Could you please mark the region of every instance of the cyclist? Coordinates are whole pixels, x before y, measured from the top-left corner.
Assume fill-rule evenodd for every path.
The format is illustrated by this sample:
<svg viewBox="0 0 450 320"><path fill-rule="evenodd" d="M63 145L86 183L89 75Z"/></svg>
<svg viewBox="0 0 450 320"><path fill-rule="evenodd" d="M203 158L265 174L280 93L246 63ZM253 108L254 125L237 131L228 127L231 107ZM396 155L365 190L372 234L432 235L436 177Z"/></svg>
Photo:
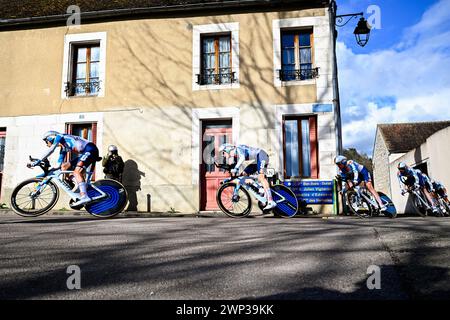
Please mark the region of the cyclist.
<svg viewBox="0 0 450 320"><path fill-rule="evenodd" d="M450 200L449 202L447 191L444 185L438 181L434 180L431 180L432 185L434 190L436 194L440 196L445 202L450 203Z"/></svg>
<svg viewBox="0 0 450 320"><path fill-rule="evenodd" d="M57 147L61 148L57 166L56 168L65 171L74 168L73 174L80 190L80 199L72 204L75 206L83 205L91 201L91 199L87 194L87 185L85 181L85 169L97 161L99 156L99 151L96 145L89 141L77 136L67 134L63 134L55 131L48 131L43 136L43 140L50 149L39 159L28 164L29 167L37 166L38 164L46 159L54 152ZM64 162L65 157L69 151L78 154L78 157L69 162Z"/></svg>
<svg viewBox="0 0 450 320"><path fill-rule="evenodd" d="M353 160L349 160L344 156L340 155L335 158L335 163L339 169L339 174L348 185L350 189L351 188L355 187L362 182L364 182L367 188L372 194L375 198L379 205L381 211L387 211L387 206L383 204L383 203L379 195L376 191L373 186L372 179L369 171L362 165ZM343 193L346 189L344 186Z"/></svg>
<svg viewBox="0 0 450 320"><path fill-rule="evenodd" d="M432 206L433 213L437 213L438 210L435 204L435 201L432 195L433 191L434 192L432 183L431 182L427 175L423 174L420 170L411 168L403 162L398 163L398 171L397 175L399 182L402 196L406 194L409 189L415 189L413 188L421 189L424 193L429 202Z"/></svg>
<svg viewBox="0 0 450 320"><path fill-rule="evenodd" d="M248 176L258 172L258 180L263 186L265 193L267 196L268 202L264 209L265 210L269 210L275 207L277 205L273 200L269 184L264 174L264 172L268 165L269 161L269 157L265 151L261 149L257 148L250 147L245 145L235 145L224 143L219 148L219 153L220 151L227 160L230 157L237 157L237 161L235 167L231 171L232 174L238 174L241 166L245 161L252 160L253 163L247 166L244 170L242 174ZM256 166L254 162L255 162L256 160Z"/></svg>

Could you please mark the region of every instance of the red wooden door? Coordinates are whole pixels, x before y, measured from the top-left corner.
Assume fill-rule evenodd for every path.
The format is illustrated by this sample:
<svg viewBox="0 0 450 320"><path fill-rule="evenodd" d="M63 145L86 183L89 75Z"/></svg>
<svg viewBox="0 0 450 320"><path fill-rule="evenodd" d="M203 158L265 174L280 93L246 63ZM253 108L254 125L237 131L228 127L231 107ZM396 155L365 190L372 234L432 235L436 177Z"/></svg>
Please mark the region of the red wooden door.
<svg viewBox="0 0 450 320"><path fill-rule="evenodd" d="M201 175L201 210L211 211L219 209L216 200L216 193L221 183L219 182L230 176L229 174L223 170L217 168L214 164L214 160L221 162L224 161L218 151L219 147L222 143L232 143L232 128L231 121L212 121L204 123L203 127L202 144L202 161L200 173Z"/></svg>

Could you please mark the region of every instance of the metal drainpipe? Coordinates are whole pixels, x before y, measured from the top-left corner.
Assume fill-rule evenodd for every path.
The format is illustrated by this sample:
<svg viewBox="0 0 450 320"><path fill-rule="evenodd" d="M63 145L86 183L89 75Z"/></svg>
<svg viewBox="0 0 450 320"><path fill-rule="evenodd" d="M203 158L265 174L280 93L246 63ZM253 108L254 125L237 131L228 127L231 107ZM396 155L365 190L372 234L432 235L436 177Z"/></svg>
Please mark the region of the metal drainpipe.
<svg viewBox="0 0 450 320"><path fill-rule="evenodd" d="M336 51L337 31L335 26L337 5L335 0L330 1L330 9L329 7L330 15L331 27L333 34L333 61L334 65L333 70L334 85L335 95L335 104L336 110L335 114L336 130L336 153L341 155L343 151L342 138L342 133L341 110L340 105L339 82L338 77L337 56Z"/></svg>

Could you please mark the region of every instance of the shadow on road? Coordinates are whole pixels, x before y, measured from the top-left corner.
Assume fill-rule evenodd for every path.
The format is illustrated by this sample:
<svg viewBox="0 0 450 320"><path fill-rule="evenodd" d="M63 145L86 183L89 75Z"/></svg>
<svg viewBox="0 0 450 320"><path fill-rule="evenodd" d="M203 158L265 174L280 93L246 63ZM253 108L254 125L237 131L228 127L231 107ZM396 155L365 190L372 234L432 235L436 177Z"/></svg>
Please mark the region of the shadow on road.
<svg viewBox="0 0 450 320"><path fill-rule="evenodd" d="M26 221L31 225L5 226L9 232L16 231L10 238L4 233L0 254L0 269L3 275L0 281L0 299L81 298L149 299L148 290L155 290L154 299L283 299L291 300L304 299L320 300L327 299L450 299L448 256L449 237L448 226L442 226L432 220L428 226L416 220L386 223L387 220L365 221L350 219L338 220L288 219L174 219L146 220L130 219L124 225L120 218L97 224L78 224L73 229L63 225L33 227L33 223L62 223L98 220L90 217L79 217L72 219L59 218ZM82 271L82 290L71 292L66 288L66 267L72 264L79 265ZM382 290L368 290L365 283L367 266L372 263L381 265ZM395 238L399 232L402 236L399 240ZM356 273L356 278L347 276Z"/></svg>

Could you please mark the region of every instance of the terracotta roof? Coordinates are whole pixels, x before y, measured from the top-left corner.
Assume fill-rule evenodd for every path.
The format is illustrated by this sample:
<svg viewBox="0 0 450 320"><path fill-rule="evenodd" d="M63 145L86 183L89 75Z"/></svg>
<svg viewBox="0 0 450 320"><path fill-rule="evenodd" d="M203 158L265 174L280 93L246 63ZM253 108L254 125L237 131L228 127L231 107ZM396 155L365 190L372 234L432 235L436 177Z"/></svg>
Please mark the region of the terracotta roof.
<svg viewBox="0 0 450 320"><path fill-rule="evenodd" d="M436 122L427 122L405 123L383 124L379 124L378 128L381 132L387 147L390 153L396 153L407 152L418 147L427 140L426 139L438 131L450 126L450 121L438 121Z"/></svg>
<svg viewBox="0 0 450 320"><path fill-rule="evenodd" d="M98 12L108 10L112 10L143 9L173 9L184 10L204 8L219 8L224 6L237 8L241 8L252 5L256 6L293 5L303 6L307 4L313 6L324 6L328 4L330 0L227 0L0 0L0 23L4 22L8 19L18 19L49 16L64 15L67 9L71 5L75 5L79 6L82 12Z"/></svg>

